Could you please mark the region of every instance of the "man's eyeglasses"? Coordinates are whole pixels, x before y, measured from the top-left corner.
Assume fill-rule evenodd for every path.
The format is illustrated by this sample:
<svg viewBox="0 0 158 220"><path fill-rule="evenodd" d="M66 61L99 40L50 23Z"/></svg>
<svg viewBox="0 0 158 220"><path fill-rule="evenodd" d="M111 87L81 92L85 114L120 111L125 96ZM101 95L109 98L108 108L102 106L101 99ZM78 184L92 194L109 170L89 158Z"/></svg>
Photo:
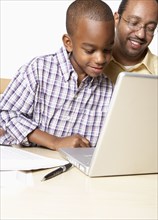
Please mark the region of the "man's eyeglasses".
<svg viewBox="0 0 158 220"><path fill-rule="evenodd" d="M120 18L122 18L127 24L129 28L133 31L138 31L142 28L145 30L146 34L150 35L148 36L153 36L155 31L156 33L157 31L157 26L155 27L144 26L136 21L128 20L124 19L121 15Z"/></svg>

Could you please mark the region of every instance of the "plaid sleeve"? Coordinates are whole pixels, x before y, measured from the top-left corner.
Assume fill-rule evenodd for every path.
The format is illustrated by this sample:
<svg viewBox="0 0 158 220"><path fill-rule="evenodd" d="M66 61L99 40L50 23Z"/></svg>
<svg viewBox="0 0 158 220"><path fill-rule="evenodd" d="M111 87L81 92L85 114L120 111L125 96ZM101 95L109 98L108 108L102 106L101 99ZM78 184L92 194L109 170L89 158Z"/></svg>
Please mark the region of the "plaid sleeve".
<svg viewBox="0 0 158 220"><path fill-rule="evenodd" d="M0 105L0 127L5 130L5 135L0 138L1 145L2 144L18 144L22 142L28 134L32 131L38 126L36 122L33 119L32 114L33 116L33 111L35 95L38 79L37 75L35 71L36 67L35 66L35 61L34 64L30 64L26 65L21 68L4 93L1 98Z"/></svg>

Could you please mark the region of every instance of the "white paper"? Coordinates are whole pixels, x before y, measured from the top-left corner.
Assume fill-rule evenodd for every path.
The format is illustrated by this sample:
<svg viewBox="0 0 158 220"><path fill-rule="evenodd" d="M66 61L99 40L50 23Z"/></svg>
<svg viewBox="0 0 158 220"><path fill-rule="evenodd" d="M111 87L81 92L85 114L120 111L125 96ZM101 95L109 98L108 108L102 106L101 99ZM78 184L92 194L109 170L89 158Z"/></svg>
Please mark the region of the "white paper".
<svg viewBox="0 0 158 220"><path fill-rule="evenodd" d="M10 187L8 188L12 187L16 187L20 188L18 187L33 186L34 184L32 174L32 172L24 171L1 171L0 174L0 179L1 179L0 183L1 189L4 189Z"/></svg>
<svg viewBox="0 0 158 220"><path fill-rule="evenodd" d="M1 144L0 149L1 163L0 170L32 170L39 169L50 168L64 165L68 163L69 162L65 160L53 159L29 152L26 151L18 148L13 147L3 146Z"/></svg>

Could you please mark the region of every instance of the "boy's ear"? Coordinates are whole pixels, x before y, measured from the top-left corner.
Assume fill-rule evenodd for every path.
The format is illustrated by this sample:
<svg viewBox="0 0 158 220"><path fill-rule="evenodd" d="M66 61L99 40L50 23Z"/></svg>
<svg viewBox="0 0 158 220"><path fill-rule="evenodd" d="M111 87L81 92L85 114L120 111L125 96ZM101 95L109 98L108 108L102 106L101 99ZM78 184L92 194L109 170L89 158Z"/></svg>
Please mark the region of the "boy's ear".
<svg viewBox="0 0 158 220"><path fill-rule="evenodd" d="M63 43L65 47L68 52L72 52L72 41L69 35L68 34L64 34L62 38Z"/></svg>
<svg viewBox="0 0 158 220"><path fill-rule="evenodd" d="M115 11L114 15L115 27L116 27L119 22L120 18L120 16L117 11L116 13Z"/></svg>

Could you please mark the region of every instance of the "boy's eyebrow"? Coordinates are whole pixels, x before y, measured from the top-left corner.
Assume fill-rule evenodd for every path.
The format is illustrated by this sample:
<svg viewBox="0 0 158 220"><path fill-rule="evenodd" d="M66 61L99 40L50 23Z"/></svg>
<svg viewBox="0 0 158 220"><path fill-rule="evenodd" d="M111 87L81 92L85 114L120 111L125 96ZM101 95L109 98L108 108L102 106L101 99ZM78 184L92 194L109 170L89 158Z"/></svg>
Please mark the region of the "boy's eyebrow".
<svg viewBox="0 0 158 220"><path fill-rule="evenodd" d="M82 43L83 47L84 46L94 47L94 45L89 43Z"/></svg>
<svg viewBox="0 0 158 220"><path fill-rule="evenodd" d="M88 43L82 43L83 46L94 47L95 45ZM108 47L109 46L113 46L114 42L114 39L112 42L111 41L109 45L106 46Z"/></svg>

